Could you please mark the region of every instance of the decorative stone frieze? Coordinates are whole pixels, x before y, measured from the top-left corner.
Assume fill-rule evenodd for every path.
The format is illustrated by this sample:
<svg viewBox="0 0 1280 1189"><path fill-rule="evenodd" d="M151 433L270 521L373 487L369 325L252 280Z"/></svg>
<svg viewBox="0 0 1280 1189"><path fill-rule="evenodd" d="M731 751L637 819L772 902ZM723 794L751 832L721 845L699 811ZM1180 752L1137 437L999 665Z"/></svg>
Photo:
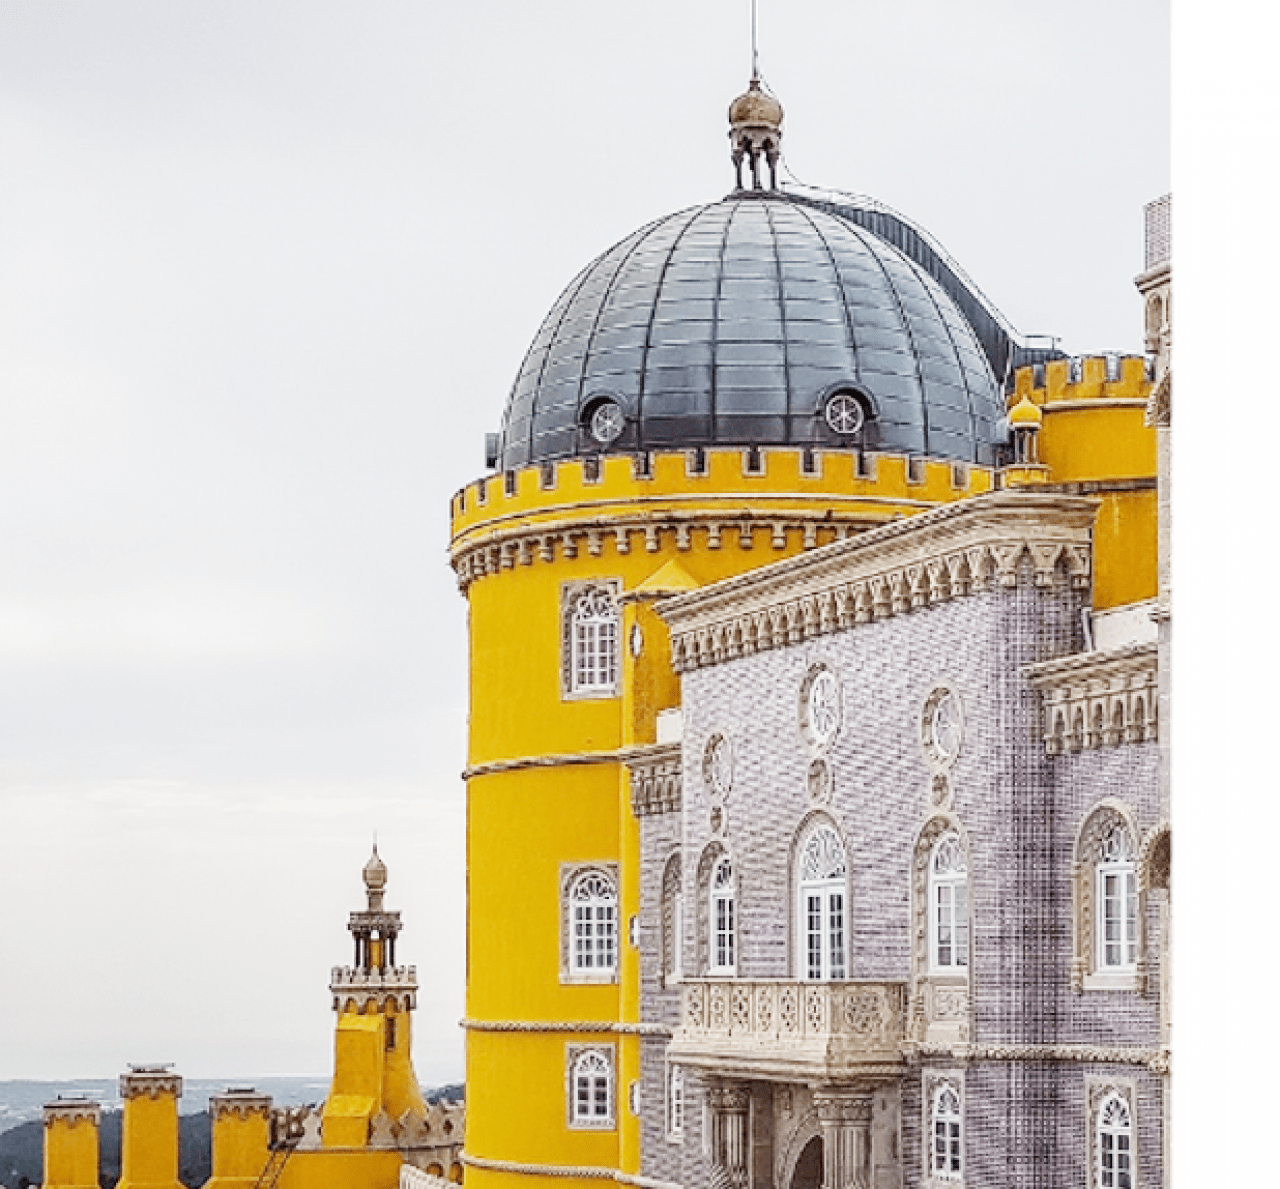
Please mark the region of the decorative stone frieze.
<svg viewBox="0 0 1280 1189"><path fill-rule="evenodd" d="M119 1076L119 1096L124 1101L145 1096L154 1100L163 1095L170 1095L176 1098L181 1097L183 1090L183 1080L181 1076L170 1072L167 1066L131 1066L130 1072Z"/></svg>
<svg viewBox="0 0 1280 1189"><path fill-rule="evenodd" d="M683 672L927 607L958 597L1016 586L1024 558L1039 587L1065 581L1078 589L1088 586L1091 564L1091 530L1097 503L1089 498L1031 491L998 491L877 527L814 552L791 558L658 603L658 611L670 626L672 667Z"/></svg>
<svg viewBox="0 0 1280 1189"><path fill-rule="evenodd" d="M1158 700L1157 645L1153 642L1111 651L1082 653L1030 666L1024 671L1030 683L1042 692L1044 704L1044 741L1048 755L1121 744L1158 740Z"/></svg>
<svg viewBox="0 0 1280 1189"><path fill-rule="evenodd" d="M255 1089L228 1089L225 1093L209 1097L209 1115L214 1122L227 1117L235 1117L246 1121L251 1115L258 1114L269 1118L272 1110L272 1099L270 1095L258 1093Z"/></svg>
<svg viewBox="0 0 1280 1189"><path fill-rule="evenodd" d="M650 553L659 552L663 538L670 539L681 552L691 551L695 532L705 535L705 547L715 551L735 544L746 551L759 546L783 551L791 539L807 550L857 534L883 522L863 513L835 513L803 510L759 512L746 506L720 512L677 511L647 512L603 518L594 521L568 520L497 527L479 541L467 536L451 557L460 589L464 591L477 579L516 567L555 561L557 555L570 560L584 553L595 558L603 555L607 545L620 555L641 548Z"/></svg>
<svg viewBox="0 0 1280 1189"><path fill-rule="evenodd" d="M654 749L641 759L632 760L629 764L633 813L639 817L680 811L682 801L682 769L680 744L672 744L660 749Z"/></svg>
<svg viewBox="0 0 1280 1189"><path fill-rule="evenodd" d="M681 1021L668 1052L671 1060L738 1077L835 1081L854 1076L879 1076L896 1073L901 1068L906 986L900 982L701 979L685 979L681 988Z"/></svg>
<svg viewBox="0 0 1280 1189"><path fill-rule="evenodd" d="M371 1004L378 1011L389 1001L394 1002L401 1011L409 1011L415 1007L417 989L416 966L398 966L381 970L374 969L366 971L348 967L332 967L330 989L333 996L333 1007L336 1012L353 1005L356 1011L365 1012Z"/></svg>
<svg viewBox="0 0 1280 1189"><path fill-rule="evenodd" d="M43 1105L43 1118L46 1128L55 1122L60 1122L68 1126L74 1126L83 1120L97 1127L101 1121L101 1106L98 1102L85 1098L58 1098Z"/></svg>

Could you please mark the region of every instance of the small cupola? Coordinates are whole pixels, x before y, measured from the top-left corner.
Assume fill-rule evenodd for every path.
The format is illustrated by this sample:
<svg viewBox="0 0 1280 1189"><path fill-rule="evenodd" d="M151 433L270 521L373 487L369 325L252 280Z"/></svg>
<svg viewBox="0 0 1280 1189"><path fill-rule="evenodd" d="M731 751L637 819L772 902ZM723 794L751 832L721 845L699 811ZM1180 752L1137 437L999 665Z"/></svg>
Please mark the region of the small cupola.
<svg viewBox="0 0 1280 1189"><path fill-rule="evenodd" d="M768 190L777 190L777 166L780 156L783 114L782 106L774 97L766 93L757 74L753 74L747 91L735 99L729 107L731 158L735 166L736 188L743 191L743 160L748 161L751 177L751 188L755 190L765 189L761 179L761 161L768 165Z"/></svg>

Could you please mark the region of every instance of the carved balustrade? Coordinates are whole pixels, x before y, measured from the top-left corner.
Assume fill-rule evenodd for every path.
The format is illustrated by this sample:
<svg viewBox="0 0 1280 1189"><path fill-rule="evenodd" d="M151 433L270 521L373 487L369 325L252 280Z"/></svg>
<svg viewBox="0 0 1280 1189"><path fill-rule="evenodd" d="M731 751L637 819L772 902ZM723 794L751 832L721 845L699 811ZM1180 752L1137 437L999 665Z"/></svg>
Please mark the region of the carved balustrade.
<svg viewBox="0 0 1280 1189"><path fill-rule="evenodd" d="M856 980L829 982L786 980L687 979L682 982L681 1023L674 1036L669 1053L671 1060L713 1071L721 1076L788 1081L831 1082L896 1075L902 1067L907 996L905 983Z"/></svg>

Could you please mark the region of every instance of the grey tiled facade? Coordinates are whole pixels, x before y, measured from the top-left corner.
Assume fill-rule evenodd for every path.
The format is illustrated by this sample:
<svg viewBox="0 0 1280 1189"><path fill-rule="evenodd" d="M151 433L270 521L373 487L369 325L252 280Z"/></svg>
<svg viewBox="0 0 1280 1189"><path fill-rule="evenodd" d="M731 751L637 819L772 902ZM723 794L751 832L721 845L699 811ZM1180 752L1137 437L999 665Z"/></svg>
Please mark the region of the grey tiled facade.
<svg viewBox="0 0 1280 1189"><path fill-rule="evenodd" d="M1027 666L1084 653L1088 590L1062 573L1040 583L1027 555L1012 583L684 671L682 793L677 809L642 817L643 1016L673 1029L680 1048L680 982L707 981L708 891L701 876L710 849L723 848L732 856L736 883L738 957L730 983L801 979L796 901L796 848L807 827L820 819L836 827L848 859L846 912L848 979L903 985L908 1005L900 1069L872 1069L855 1089L873 1100L851 1184L883 1189L947 1184L976 1188L1094 1186L1097 1164L1089 1085L1115 1082L1131 1107L1135 1186L1151 1189L1164 1183L1168 1037L1162 1030L1162 946L1167 928L1167 889L1143 865L1168 822L1160 780L1160 746L1152 737L1055 753L1046 746L1043 695L1027 678ZM685 1186L734 1183L816 1189L813 1137L828 1145L848 1124L815 1107L815 1093L842 1087L789 1080L761 1066L760 1076L688 1067L683 1135L677 1143L668 1133L668 1040L646 1042L644 1073L645 1116L643 1174ZM1082 879L1076 853L1082 826L1099 802L1122 804L1137 829L1139 902L1145 909L1140 986L1123 989L1075 988L1072 976ZM940 816L967 841L971 936L964 1032L938 1039L922 997L930 975L919 959L925 910L913 870L922 831ZM959 1179L934 1178L929 1169L927 1088L942 1076L962 1090L963 1169ZM959 752L944 772L930 763L922 742L922 716L931 693L944 686L960 699L962 730ZM749 1093L741 1168L725 1170L706 1087L721 1082ZM815 746L802 729L805 679L818 665L835 673L840 689L839 727L826 747ZM673 853L682 867L681 981L663 972L664 872ZM723 796L708 787L703 758L716 733L731 741L732 783ZM811 768L825 762L830 783L813 785Z"/></svg>

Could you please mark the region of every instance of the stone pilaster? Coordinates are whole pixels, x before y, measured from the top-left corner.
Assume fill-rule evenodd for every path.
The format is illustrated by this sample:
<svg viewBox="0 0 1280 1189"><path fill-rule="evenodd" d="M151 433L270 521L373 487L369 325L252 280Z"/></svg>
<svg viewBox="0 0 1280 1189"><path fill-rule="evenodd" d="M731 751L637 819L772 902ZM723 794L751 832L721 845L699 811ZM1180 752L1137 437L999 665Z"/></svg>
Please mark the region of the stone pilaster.
<svg viewBox="0 0 1280 1189"><path fill-rule="evenodd" d="M871 1189L870 1171L871 1127L873 1092L867 1085L845 1088L825 1088L814 1091L814 1104L823 1133L823 1189Z"/></svg>
<svg viewBox="0 0 1280 1189"><path fill-rule="evenodd" d="M715 1081L708 1086L707 1093L711 1116L711 1155L714 1168L713 1189L747 1189L747 1167L750 1090L746 1083Z"/></svg>

